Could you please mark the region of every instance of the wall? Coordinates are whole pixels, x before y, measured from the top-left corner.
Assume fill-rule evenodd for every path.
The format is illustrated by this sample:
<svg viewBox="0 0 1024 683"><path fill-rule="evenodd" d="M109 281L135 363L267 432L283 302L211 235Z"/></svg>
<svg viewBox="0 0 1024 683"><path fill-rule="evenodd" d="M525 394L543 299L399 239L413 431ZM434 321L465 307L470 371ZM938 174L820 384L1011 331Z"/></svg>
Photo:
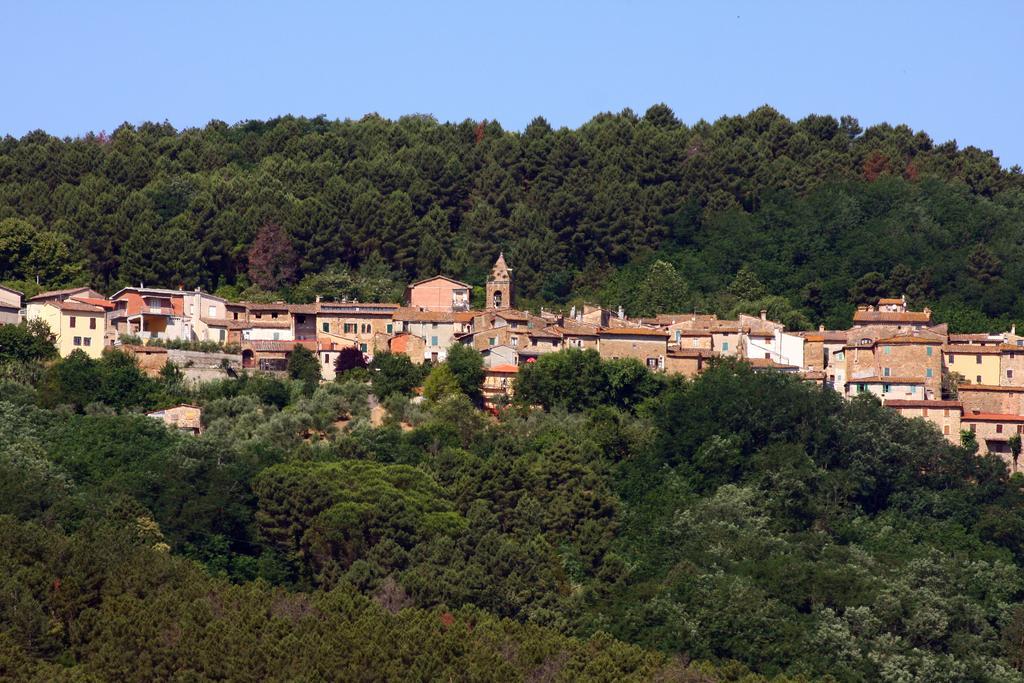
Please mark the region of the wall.
<svg viewBox="0 0 1024 683"><path fill-rule="evenodd" d="M408 291L408 305L412 307L435 311L450 311L468 307L469 301L469 293L466 288L445 279L435 278L410 287Z"/></svg>
<svg viewBox="0 0 1024 683"><path fill-rule="evenodd" d="M601 357L605 359L622 358L634 358L648 365L648 359L654 359L659 368L663 368L667 351L667 343L665 338L644 336L616 336L612 337L600 337L599 350Z"/></svg>
<svg viewBox="0 0 1024 683"><path fill-rule="evenodd" d="M955 351L947 350L945 357L946 366L950 371L959 373L971 384L1000 385L1000 354L997 347L993 348L978 347L978 350L964 351Z"/></svg>

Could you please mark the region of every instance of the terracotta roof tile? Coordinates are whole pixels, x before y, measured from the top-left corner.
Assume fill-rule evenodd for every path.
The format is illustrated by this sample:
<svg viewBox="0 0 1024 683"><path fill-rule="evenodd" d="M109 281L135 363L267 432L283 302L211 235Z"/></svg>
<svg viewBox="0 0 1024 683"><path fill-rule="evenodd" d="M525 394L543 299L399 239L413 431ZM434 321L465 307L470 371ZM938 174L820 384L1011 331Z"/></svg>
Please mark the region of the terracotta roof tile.
<svg viewBox="0 0 1024 683"><path fill-rule="evenodd" d="M397 321L450 323L454 323L454 314L450 311L424 311L417 308L406 307L402 307L395 310L393 314L393 319Z"/></svg>
<svg viewBox="0 0 1024 683"><path fill-rule="evenodd" d="M961 421L968 422L974 421L985 422L1017 422L1024 423L1024 416L1020 415L991 413L964 413Z"/></svg>
<svg viewBox="0 0 1024 683"><path fill-rule="evenodd" d="M905 312L869 311L858 310L853 314L853 322L870 323L921 323L926 324L931 321L931 313L909 311Z"/></svg>
<svg viewBox="0 0 1024 683"><path fill-rule="evenodd" d="M898 408L956 408L962 410L963 406L960 402L949 400L900 400L893 399L885 401L884 405L889 407Z"/></svg>
<svg viewBox="0 0 1024 683"><path fill-rule="evenodd" d="M670 334L664 330L634 327L626 327L624 328L601 328L599 332L600 336L643 336L658 337L666 340Z"/></svg>
<svg viewBox="0 0 1024 683"><path fill-rule="evenodd" d="M516 373L519 371L519 367L515 365L507 364L500 364L489 368L485 368L485 372L506 373Z"/></svg>

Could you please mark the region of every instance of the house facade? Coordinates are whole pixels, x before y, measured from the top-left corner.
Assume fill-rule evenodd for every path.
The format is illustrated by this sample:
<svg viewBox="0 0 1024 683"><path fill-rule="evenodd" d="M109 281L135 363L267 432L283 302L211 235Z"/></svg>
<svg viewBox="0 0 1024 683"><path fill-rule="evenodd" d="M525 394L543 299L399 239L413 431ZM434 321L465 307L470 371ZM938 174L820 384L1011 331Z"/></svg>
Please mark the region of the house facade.
<svg viewBox="0 0 1024 683"><path fill-rule="evenodd" d="M60 357L66 357L76 350L80 350L90 357L96 359L101 356L105 344L107 312L104 307L71 299L57 300L29 301L26 311L26 320L43 320L55 336L55 344Z"/></svg>
<svg viewBox="0 0 1024 683"><path fill-rule="evenodd" d="M18 324L21 320L22 298L22 293L16 290L0 285L0 325L7 324Z"/></svg>
<svg viewBox="0 0 1024 683"><path fill-rule="evenodd" d="M468 310L470 306L471 285L441 275L416 282L408 286L406 292L406 306L426 311L443 311L447 312Z"/></svg>

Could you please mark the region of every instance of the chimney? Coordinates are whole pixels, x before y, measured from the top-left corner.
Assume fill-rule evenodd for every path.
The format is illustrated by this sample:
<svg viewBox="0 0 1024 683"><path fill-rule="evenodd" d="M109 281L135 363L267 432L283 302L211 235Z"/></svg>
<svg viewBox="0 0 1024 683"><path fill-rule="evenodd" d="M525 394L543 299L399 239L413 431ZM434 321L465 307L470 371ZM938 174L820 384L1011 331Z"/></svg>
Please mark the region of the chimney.
<svg viewBox="0 0 1024 683"><path fill-rule="evenodd" d="M321 301L321 296L319 295L318 294L315 298L315 302L318 303L322 302Z"/></svg>
<svg viewBox="0 0 1024 683"><path fill-rule="evenodd" d="M1011 325L1011 329L1010 331L1011 335L1016 336L1016 328L1015 323Z"/></svg>
<svg viewBox="0 0 1024 683"><path fill-rule="evenodd" d="M923 310L923 311L926 315L930 315L932 312L930 308L929 307L925 307Z"/></svg>
<svg viewBox="0 0 1024 683"><path fill-rule="evenodd" d="M825 326L823 323L819 325L819 332L824 332L825 330Z"/></svg>
<svg viewBox="0 0 1024 683"><path fill-rule="evenodd" d="M617 311L617 316L620 320L624 318L624 310L623 308L620 304Z"/></svg>
<svg viewBox="0 0 1024 683"><path fill-rule="evenodd" d="M766 321L767 312L766 309L761 309L760 312L760 318L762 321Z"/></svg>

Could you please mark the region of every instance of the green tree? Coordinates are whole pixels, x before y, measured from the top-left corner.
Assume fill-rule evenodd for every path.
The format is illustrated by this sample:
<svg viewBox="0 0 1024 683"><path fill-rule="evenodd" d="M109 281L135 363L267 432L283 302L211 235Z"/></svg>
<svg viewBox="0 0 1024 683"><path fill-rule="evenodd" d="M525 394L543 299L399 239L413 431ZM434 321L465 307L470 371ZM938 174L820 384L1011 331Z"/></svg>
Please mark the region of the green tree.
<svg viewBox="0 0 1024 683"><path fill-rule="evenodd" d="M45 322L37 319L14 325L0 325L0 362L28 362L48 360L56 357L55 337L49 329Z"/></svg>
<svg viewBox="0 0 1024 683"><path fill-rule="evenodd" d="M461 393L460 383L450 366L446 363L441 363L432 368L424 381L423 396L432 401L439 401L446 397Z"/></svg>
<svg viewBox="0 0 1024 683"><path fill-rule="evenodd" d="M481 397L481 389L485 375L482 355L470 346L459 344L453 344L447 351L445 363L458 383L459 390L475 401L479 401Z"/></svg>
<svg viewBox="0 0 1024 683"><path fill-rule="evenodd" d="M319 361L316 355L304 346L297 344L289 355L287 363L287 371L290 378L302 381L305 385L307 394L311 394L322 378Z"/></svg>
<svg viewBox="0 0 1024 683"><path fill-rule="evenodd" d="M377 352L370 364L371 380L374 393L379 399L384 400L393 393L409 395L415 387L419 386L424 377L424 368L415 366L407 355L388 352Z"/></svg>

